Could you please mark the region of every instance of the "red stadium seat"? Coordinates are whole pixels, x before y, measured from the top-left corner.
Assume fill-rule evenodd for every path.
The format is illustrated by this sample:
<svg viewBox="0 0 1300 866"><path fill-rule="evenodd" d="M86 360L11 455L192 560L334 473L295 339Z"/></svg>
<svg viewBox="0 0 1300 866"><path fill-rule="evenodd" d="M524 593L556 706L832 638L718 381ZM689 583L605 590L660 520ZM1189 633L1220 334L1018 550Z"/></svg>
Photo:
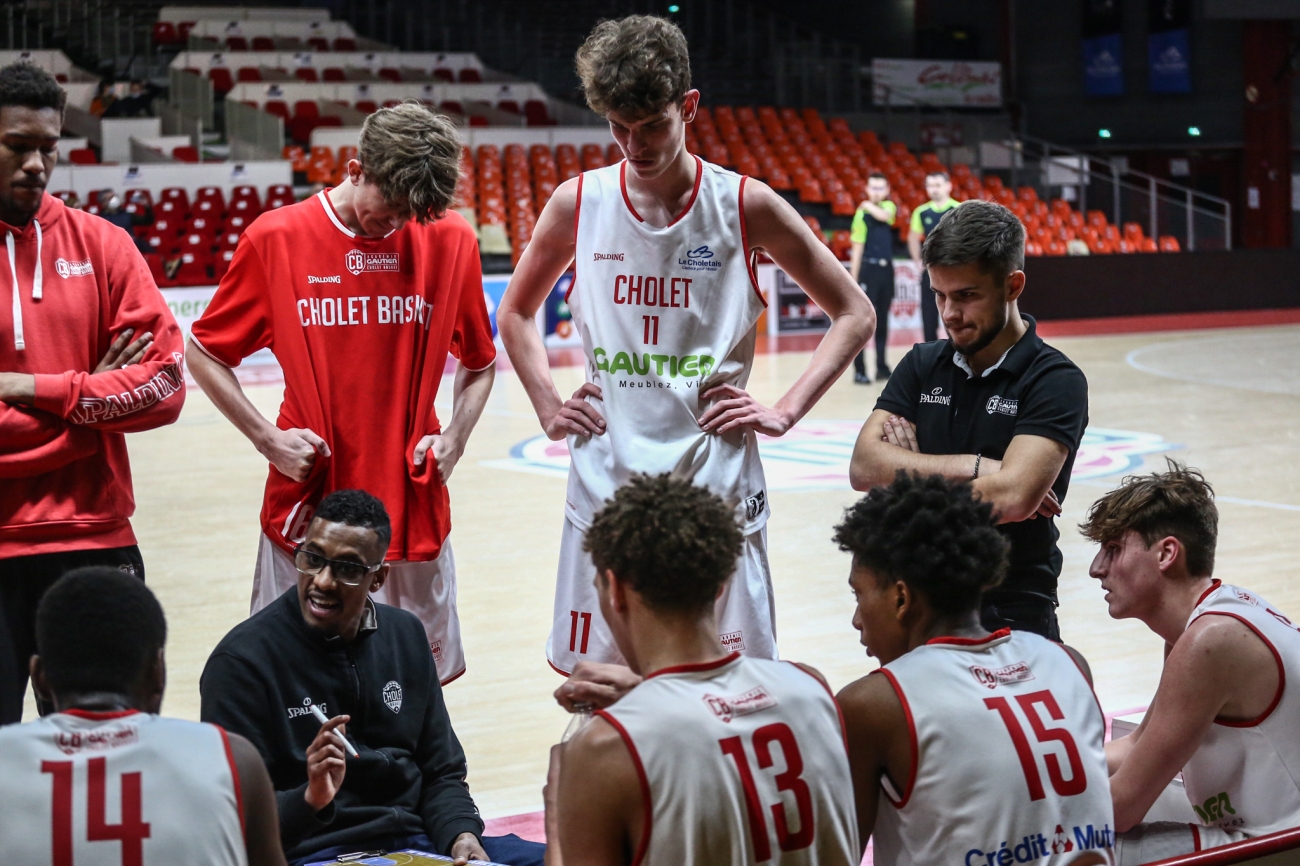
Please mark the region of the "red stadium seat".
<svg viewBox="0 0 1300 866"><path fill-rule="evenodd" d="M98 163L98 159L93 149L89 148L77 148L68 152L68 158L70 163L80 165L89 165Z"/></svg>
<svg viewBox="0 0 1300 866"><path fill-rule="evenodd" d="M257 51L272 51L276 50L275 42L273 38L264 36L258 36L253 38L252 43L252 50Z"/></svg>
<svg viewBox="0 0 1300 866"><path fill-rule="evenodd" d="M469 127L486 127L491 125L488 119L480 115L471 115L469 118Z"/></svg>
<svg viewBox="0 0 1300 866"><path fill-rule="evenodd" d="M316 69L311 67L298 67L294 72L295 77L304 81L311 82L318 82L318 74Z"/></svg>
<svg viewBox="0 0 1300 866"><path fill-rule="evenodd" d="M219 213L224 213L226 206L225 197L220 187L212 186L199 187L196 192L194 203L195 209L201 209L205 203L210 203L210 207L204 210L214 210Z"/></svg>
<svg viewBox="0 0 1300 866"><path fill-rule="evenodd" d="M199 151L194 146L179 146L174 149L172 153L173 158L179 161L189 163L197 163L201 161Z"/></svg>
<svg viewBox="0 0 1300 866"><path fill-rule="evenodd" d="M546 102L539 100L527 100L524 106L524 112L528 126L544 126L551 125L555 122L550 118Z"/></svg>
<svg viewBox="0 0 1300 866"><path fill-rule="evenodd" d="M341 68L337 67L326 67L321 74L321 80L328 82L343 82L347 80L345 71Z"/></svg>
<svg viewBox="0 0 1300 866"><path fill-rule="evenodd" d="M179 208L182 213L188 214L190 207L190 202L188 194L184 188L176 187L168 187L161 190L160 197L160 206L168 202L172 202Z"/></svg>
<svg viewBox="0 0 1300 866"><path fill-rule="evenodd" d="M498 110L515 114L520 114L521 112L518 102L514 100L500 100L496 106Z"/></svg>
<svg viewBox="0 0 1300 866"><path fill-rule="evenodd" d="M451 82L455 82L455 73L450 69L442 67L438 67L433 70L432 74L434 79L440 81Z"/></svg>
<svg viewBox="0 0 1300 866"><path fill-rule="evenodd" d="M1181 248L1180 244L1176 237L1172 236L1161 236L1158 242L1159 252L1180 252Z"/></svg>
<svg viewBox="0 0 1300 866"><path fill-rule="evenodd" d="M319 106L315 100L299 100L294 103L293 108L293 116L295 119L300 118L314 118L319 117Z"/></svg>
<svg viewBox="0 0 1300 866"><path fill-rule="evenodd" d="M379 69L378 74L381 78L394 82L400 83L402 80L402 76L399 69L389 67L386 67Z"/></svg>
<svg viewBox="0 0 1300 866"><path fill-rule="evenodd" d="M237 81L242 82L258 82L262 81L262 75L259 67L240 67L237 71Z"/></svg>
<svg viewBox="0 0 1300 866"><path fill-rule="evenodd" d="M227 51L247 51L249 47L247 38L239 36L231 36L226 38L225 43Z"/></svg>
<svg viewBox="0 0 1300 866"><path fill-rule="evenodd" d="M286 121L292 119L288 105L283 100L268 100L263 106L264 111L279 117Z"/></svg>
<svg viewBox="0 0 1300 866"><path fill-rule="evenodd" d="M232 212L226 222L226 231L237 234L242 234L251 222L259 213L259 211L240 211ZM240 204L246 204L246 202L240 202Z"/></svg>
<svg viewBox="0 0 1300 866"><path fill-rule="evenodd" d="M175 26L172 22L166 21L158 21L153 25L152 32L152 40L154 45L159 46L168 46L180 44L183 41L178 34Z"/></svg>
<svg viewBox="0 0 1300 866"><path fill-rule="evenodd" d="M242 212L250 208L254 210L261 210L260 197L255 187L248 185L242 185L232 188L230 207L231 212L238 210Z"/></svg>
<svg viewBox="0 0 1300 866"><path fill-rule="evenodd" d="M177 24L177 33L180 40L183 43L187 41L191 31L197 23L196 21L182 21Z"/></svg>
<svg viewBox="0 0 1300 866"><path fill-rule="evenodd" d="M366 112L367 114L375 112L378 108L375 102L371 100L359 100L352 106L358 111Z"/></svg>
<svg viewBox="0 0 1300 866"><path fill-rule="evenodd" d="M330 50L330 48L328 40L322 37L313 37L307 40L307 44L312 50L320 52L326 52Z"/></svg>
<svg viewBox="0 0 1300 866"><path fill-rule="evenodd" d="M349 51L357 51L356 39L344 37L340 37L333 40L333 49L340 52Z"/></svg>
<svg viewBox="0 0 1300 866"><path fill-rule="evenodd" d="M467 67L460 70L458 78L461 83L482 83L482 78L481 73L477 68Z"/></svg>
<svg viewBox="0 0 1300 866"><path fill-rule="evenodd" d="M212 83L214 94L223 95L233 89L234 83L229 70L221 67L213 67L208 70L208 77Z"/></svg>
<svg viewBox="0 0 1300 866"><path fill-rule="evenodd" d="M440 103L440 108L445 112L457 114L464 114L465 112L461 102L453 100L448 100Z"/></svg>
<svg viewBox="0 0 1300 866"><path fill-rule="evenodd" d="M267 197L275 196L288 197L292 204L293 198L293 190L291 186L286 184L276 184L268 187L267 192Z"/></svg>

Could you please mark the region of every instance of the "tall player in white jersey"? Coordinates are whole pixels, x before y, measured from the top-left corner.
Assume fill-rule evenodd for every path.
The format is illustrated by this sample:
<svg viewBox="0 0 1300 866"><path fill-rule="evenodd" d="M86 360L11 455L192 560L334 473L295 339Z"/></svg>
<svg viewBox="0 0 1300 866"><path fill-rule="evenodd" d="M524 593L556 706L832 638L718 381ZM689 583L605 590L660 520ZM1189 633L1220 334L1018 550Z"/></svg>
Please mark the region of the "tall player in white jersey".
<svg viewBox="0 0 1300 866"><path fill-rule="evenodd" d="M774 603L766 549L767 495L756 436L781 436L794 425L836 380L874 332L874 313L858 287L790 205L764 184L701 161L685 148L685 127L695 116L701 94L691 89L687 41L676 25L660 17L635 16L599 24L577 54L578 69L589 105L606 118L626 160L562 183L543 211L497 314L502 339L548 437L568 439L571 461L552 630L546 653L553 667L568 675L579 661L621 661L596 604L593 564L583 552L583 538L602 503L635 472L671 472L710 488L733 506L746 538L735 578L718 604L719 628L726 646L754 657L776 658ZM751 261L760 248L773 258L833 320L803 376L769 409L746 393L764 302ZM551 379L546 351L535 326L535 313L571 263L576 273L567 300L584 346L586 383L566 402Z"/></svg>
<svg viewBox="0 0 1300 866"><path fill-rule="evenodd" d="M843 730L831 692L818 672L791 663L745 657L724 647L718 636L714 604L734 569L744 538L730 506L713 492L667 475L634 475L595 516L585 542L597 568L598 601L618 647L639 680L553 753L553 777L547 796L549 866L758 866L856 866L861 858Z"/></svg>
<svg viewBox="0 0 1300 866"><path fill-rule="evenodd" d="M152 592L137 577L100 565L70 572L50 587L36 611L37 655L32 657L31 676L36 693L53 704L57 712L32 722L0 728L0 834L5 862L62 866L166 866L203 863L207 866L283 866L276 803L269 775L257 751L248 741L212 725L159 717L166 675L163 656L166 628L163 612Z"/></svg>
<svg viewBox="0 0 1300 866"><path fill-rule="evenodd" d="M1300 688L1300 631L1292 621L1255 593L1212 579L1218 520L1212 489L1199 472L1170 461L1167 472L1125 478L1121 486L1094 503L1080 531L1101 545L1089 572L1101 582L1112 618L1138 618L1166 641L1166 657L1157 693L1137 730L1107 745L1116 820L1122 864L1145 862L1300 826ZM1202 825L1161 822L1140 825L1154 801L1180 770L1187 795Z"/></svg>
<svg viewBox="0 0 1300 866"><path fill-rule="evenodd" d="M1105 724L1081 655L1030 632L1001 630L989 634L980 624L980 593L1001 581L1007 566L1008 544L995 527L991 504L973 498L970 484L901 472L889 487L877 487L848 510L834 537L853 556L850 584L858 604L852 621L868 651L884 666L840 691L855 785L859 833L864 841L873 834L876 866L1007 866L1011 863L1058 866L1090 854L1089 862L1112 862L1114 827L1103 740Z"/></svg>

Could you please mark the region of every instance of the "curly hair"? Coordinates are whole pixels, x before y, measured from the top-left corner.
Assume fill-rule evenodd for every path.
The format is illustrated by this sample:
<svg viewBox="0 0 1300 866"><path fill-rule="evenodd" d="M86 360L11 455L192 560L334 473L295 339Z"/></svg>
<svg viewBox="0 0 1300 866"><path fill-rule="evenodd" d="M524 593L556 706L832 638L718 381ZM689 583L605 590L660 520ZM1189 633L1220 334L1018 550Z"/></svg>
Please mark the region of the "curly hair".
<svg viewBox="0 0 1300 866"><path fill-rule="evenodd" d="M666 473L658 475L636 474L614 494L594 518L583 544L599 571L609 570L630 584L652 610L692 615L712 605L719 591L734 572L744 539L731 508L716 494Z"/></svg>
<svg viewBox="0 0 1300 866"><path fill-rule="evenodd" d="M167 629L162 607L141 578L108 566L90 566L67 572L45 593L38 606L35 619L36 644L50 685L59 696L91 692L130 693L165 643Z"/></svg>
<svg viewBox="0 0 1300 866"><path fill-rule="evenodd" d="M662 17L646 15L632 15L620 19L601 21L579 49L575 59L576 70L587 102L592 110L603 116L615 111L637 118L657 113L670 104L680 103L691 87L689 52L685 36L676 24Z"/></svg>
<svg viewBox="0 0 1300 866"><path fill-rule="evenodd" d="M51 108L63 113L66 103L66 93L51 73L29 62L19 61L0 68L0 108L7 106L21 106L36 109Z"/></svg>
<svg viewBox="0 0 1300 866"><path fill-rule="evenodd" d="M454 125L445 117L435 114L419 102L410 100L398 105L373 112L363 122L360 135L359 160L366 178L378 187L383 198L389 205L409 208L417 222L422 223L442 217L454 200L459 177L462 146Z"/></svg>
<svg viewBox="0 0 1300 866"><path fill-rule="evenodd" d="M834 542L853 555L855 565L870 569L886 580L899 580L924 597L935 611L951 616L977 608L982 593L1002 582L1008 565L1009 543L996 527L991 505L974 497L969 483L948 480L938 475L910 474L900 470L892 484L875 488L845 512L844 520L835 527Z"/></svg>
<svg viewBox="0 0 1300 866"><path fill-rule="evenodd" d="M1025 251L1025 228L1013 212L1001 204L979 200L969 200L947 212L926 238L922 246L922 262L925 267L938 266L951 267L977 263L981 272L994 275L1001 285L1013 271L1023 270Z"/></svg>
<svg viewBox="0 0 1300 866"><path fill-rule="evenodd" d="M1217 539L1218 515L1213 489L1200 471L1167 458L1167 472L1126 476L1118 487L1094 502L1079 530L1088 539L1101 544L1119 540L1129 531L1137 532L1148 548L1159 539L1171 536L1177 538L1185 550L1188 571L1194 576L1210 576L1213 572Z"/></svg>
<svg viewBox="0 0 1300 866"><path fill-rule="evenodd" d="M386 551L391 539L391 526L390 519L381 500L366 491L345 489L332 492L323 499L317 508L314 518L336 523L375 530L381 547Z"/></svg>

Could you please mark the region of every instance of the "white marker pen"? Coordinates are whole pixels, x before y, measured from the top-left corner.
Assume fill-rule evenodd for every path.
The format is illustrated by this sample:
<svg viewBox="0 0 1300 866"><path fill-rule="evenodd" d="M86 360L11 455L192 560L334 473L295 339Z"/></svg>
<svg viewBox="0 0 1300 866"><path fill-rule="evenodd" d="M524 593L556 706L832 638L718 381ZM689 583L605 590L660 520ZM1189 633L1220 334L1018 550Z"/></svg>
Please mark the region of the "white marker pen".
<svg viewBox="0 0 1300 866"><path fill-rule="evenodd" d="M359 757L359 753L351 743L336 728L333 732L340 741L350 756L355 757ZM314 704L310 704L310 712L323 724L328 723L329 719L319 707Z"/></svg>

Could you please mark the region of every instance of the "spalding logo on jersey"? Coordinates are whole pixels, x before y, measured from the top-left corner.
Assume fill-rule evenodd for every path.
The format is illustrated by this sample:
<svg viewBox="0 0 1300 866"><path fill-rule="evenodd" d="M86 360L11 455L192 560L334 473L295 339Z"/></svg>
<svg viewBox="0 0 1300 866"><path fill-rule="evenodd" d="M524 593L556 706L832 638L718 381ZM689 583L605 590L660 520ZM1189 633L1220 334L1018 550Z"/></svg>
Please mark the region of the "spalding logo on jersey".
<svg viewBox="0 0 1300 866"><path fill-rule="evenodd" d="M402 690L400 684L395 681L390 681L384 686L383 693L383 700L390 710L399 714L402 702Z"/></svg>
<svg viewBox="0 0 1300 866"><path fill-rule="evenodd" d="M1013 684L1035 679L1028 665L1023 662L1018 662L996 670L992 670L982 666L973 665L968 668L977 682L991 689L1003 684Z"/></svg>

